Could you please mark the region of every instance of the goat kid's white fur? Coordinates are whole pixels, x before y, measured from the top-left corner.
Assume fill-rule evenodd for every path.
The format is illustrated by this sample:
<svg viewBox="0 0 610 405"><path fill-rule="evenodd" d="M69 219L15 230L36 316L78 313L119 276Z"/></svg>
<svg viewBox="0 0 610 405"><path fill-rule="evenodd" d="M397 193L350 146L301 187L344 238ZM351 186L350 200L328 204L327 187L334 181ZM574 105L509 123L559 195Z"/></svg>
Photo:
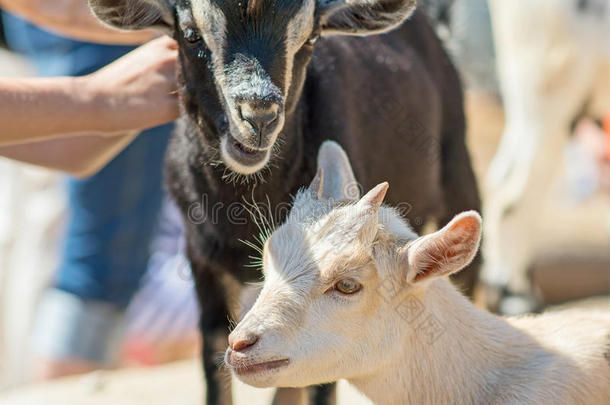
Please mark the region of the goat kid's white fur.
<svg viewBox="0 0 610 405"><path fill-rule="evenodd" d="M336 143L326 142L321 149L318 162L319 172L309 189L298 194L286 223L276 230L265 244L264 253L265 284L255 303L229 337L233 348L239 340L257 341L246 349L227 349L225 360L236 376L245 383L259 387L299 387L346 379L376 404L546 404L610 404L610 314L571 311L516 318L501 318L477 309L444 278L468 265L478 248L481 232L481 219L475 211L461 214L440 231L419 239L394 209L380 205L389 185L382 183L358 201L346 202L346 191L355 180L346 155ZM337 291L337 282L346 279L359 283L363 289L349 296Z"/></svg>

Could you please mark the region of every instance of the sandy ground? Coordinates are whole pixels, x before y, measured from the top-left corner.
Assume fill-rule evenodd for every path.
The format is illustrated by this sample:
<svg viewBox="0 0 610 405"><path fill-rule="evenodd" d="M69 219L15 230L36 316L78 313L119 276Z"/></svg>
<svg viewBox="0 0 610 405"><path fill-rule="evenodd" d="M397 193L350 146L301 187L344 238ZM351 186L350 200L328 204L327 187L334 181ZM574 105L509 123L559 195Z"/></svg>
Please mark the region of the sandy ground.
<svg viewBox="0 0 610 405"><path fill-rule="evenodd" d="M0 405L132 405L136 404L157 405L188 405L201 404L203 396L202 379L199 362L192 360L149 369L128 369L110 373L100 372L80 377L63 379L52 383L39 385L35 387L0 397ZM260 390L235 382L234 387L234 403L238 405L262 405L271 403L274 390ZM343 381L339 387L339 405L368 405L371 403Z"/></svg>

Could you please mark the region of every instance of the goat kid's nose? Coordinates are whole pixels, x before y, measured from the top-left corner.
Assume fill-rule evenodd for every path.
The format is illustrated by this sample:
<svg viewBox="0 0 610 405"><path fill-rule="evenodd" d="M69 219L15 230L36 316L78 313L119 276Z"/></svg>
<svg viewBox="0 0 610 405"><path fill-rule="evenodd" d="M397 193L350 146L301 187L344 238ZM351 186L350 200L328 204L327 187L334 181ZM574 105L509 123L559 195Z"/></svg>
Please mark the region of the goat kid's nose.
<svg viewBox="0 0 610 405"><path fill-rule="evenodd" d="M239 106L239 112L243 120L247 122L260 134L271 124L277 119L279 108L278 104L271 103L262 105L253 103L244 103Z"/></svg>
<svg viewBox="0 0 610 405"><path fill-rule="evenodd" d="M244 335L235 335L231 334L229 337L229 345L233 351L242 352L255 345L258 340L259 340L259 336L254 335L250 334Z"/></svg>

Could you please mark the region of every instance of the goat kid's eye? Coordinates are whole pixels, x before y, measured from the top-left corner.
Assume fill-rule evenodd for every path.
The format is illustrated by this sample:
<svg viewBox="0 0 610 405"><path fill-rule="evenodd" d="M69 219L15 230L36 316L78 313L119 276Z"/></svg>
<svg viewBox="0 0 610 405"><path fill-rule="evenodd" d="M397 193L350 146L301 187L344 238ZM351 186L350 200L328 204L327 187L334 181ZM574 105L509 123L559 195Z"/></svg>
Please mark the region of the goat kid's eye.
<svg viewBox="0 0 610 405"><path fill-rule="evenodd" d="M196 29L192 28L188 28L184 30L183 34L186 41L192 44L195 44L199 42L202 38L200 34Z"/></svg>
<svg viewBox="0 0 610 405"><path fill-rule="evenodd" d="M334 284L334 289L342 294L349 295L354 294L358 292L362 289L362 285L356 281L352 279L343 279Z"/></svg>

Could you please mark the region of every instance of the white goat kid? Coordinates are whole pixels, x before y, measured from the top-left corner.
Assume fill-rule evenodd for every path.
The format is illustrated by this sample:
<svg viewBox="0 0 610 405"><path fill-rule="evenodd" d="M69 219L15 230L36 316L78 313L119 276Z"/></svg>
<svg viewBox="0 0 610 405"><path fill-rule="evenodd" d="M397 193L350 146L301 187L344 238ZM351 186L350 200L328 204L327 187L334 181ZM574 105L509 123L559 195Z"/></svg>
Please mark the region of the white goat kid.
<svg viewBox="0 0 610 405"><path fill-rule="evenodd" d="M470 262L478 249L481 233L481 219L476 212L461 213L439 232L418 238L394 209L381 205L389 185L383 182L357 201L348 201L346 193L355 181L346 155L336 143L326 142L321 149L318 160L319 172L309 189L298 194L286 223L276 230L265 243L263 256L265 283L258 299L230 336L224 360L237 378L256 387L298 387L346 379L374 402L380 404L554 404L610 404L610 314L567 312L505 320L478 309L456 290L445 277L460 270Z"/></svg>

